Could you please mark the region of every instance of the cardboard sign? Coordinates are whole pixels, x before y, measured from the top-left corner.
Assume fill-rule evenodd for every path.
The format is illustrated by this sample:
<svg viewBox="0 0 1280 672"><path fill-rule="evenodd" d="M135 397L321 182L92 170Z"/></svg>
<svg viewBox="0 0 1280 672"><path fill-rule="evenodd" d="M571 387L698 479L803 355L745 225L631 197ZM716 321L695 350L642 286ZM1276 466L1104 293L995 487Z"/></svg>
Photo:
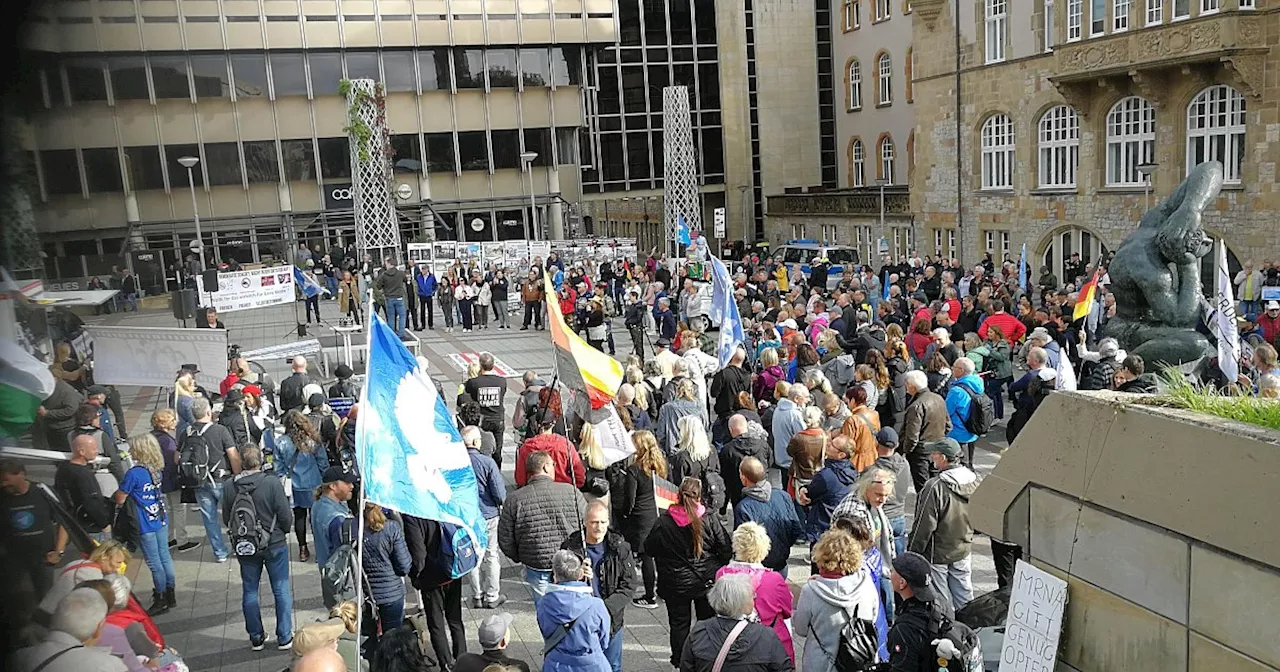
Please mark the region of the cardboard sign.
<svg viewBox="0 0 1280 672"><path fill-rule="evenodd" d="M1019 560L1016 567L1001 653L999 672L1051 672L1055 670L1058 647L1067 597L1067 583L1037 568L1029 563Z"/></svg>
<svg viewBox="0 0 1280 672"><path fill-rule="evenodd" d="M465 371L472 362L478 361L479 353L465 352L463 353L449 353L449 357L453 364L461 371ZM495 356L494 374L504 378L520 378L522 373L510 367Z"/></svg>

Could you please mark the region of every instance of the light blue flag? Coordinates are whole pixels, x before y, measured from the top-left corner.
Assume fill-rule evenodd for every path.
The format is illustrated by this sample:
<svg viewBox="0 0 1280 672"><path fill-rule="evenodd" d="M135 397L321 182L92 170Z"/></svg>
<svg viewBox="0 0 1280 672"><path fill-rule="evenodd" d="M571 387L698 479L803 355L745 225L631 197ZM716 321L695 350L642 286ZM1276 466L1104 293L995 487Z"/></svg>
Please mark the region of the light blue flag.
<svg viewBox="0 0 1280 672"><path fill-rule="evenodd" d="M294 281L301 290L304 296L308 298L321 294L329 294L328 289L319 285L311 276L295 266L293 270Z"/></svg>
<svg viewBox="0 0 1280 672"><path fill-rule="evenodd" d="M357 455L362 474L364 494L368 501L413 516L457 525L470 536L475 548L487 548L487 528L480 509L478 486L467 451L445 403L424 365L415 359L380 316L370 314L368 374L365 391L359 405L357 428Z"/></svg>
<svg viewBox="0 0 1280 672"><path fill-rule="evenodd" d="M712 290L711 313L712 319L720 324L718 351L718 357L721 368L727 365L737 347L743 344L745 339L739 310L733 295L733 285L728 270L718 258L712 256Z"/></svg>
<svg viewBox="0 0 1280 672"><path fill-rule="evenodd" d="M677 241L686 247L691 245L691 236L689 227L683 215L679 215L677 225Z"/></svg>
<svg viewBox="0 0 1280 672"><path fill-rule="evenodd" d="M883 273L882 286L883 296L883 300L887 301L890 297L890 272L886 269Z"/></svg>
<svg viewBox="0 0 1280 672"><path fill-rule="evenodd" d="M1026 248L1026 244L1025 241L1022 245L1019 263L1019 285L1024 291L1027 290L1027 271Z"/></svg>

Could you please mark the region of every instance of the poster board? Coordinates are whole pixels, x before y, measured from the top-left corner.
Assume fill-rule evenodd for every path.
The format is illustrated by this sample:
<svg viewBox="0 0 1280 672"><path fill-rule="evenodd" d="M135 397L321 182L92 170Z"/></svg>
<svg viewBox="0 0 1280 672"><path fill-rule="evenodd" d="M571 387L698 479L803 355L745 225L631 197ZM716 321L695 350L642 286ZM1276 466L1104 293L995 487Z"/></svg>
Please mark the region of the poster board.
<svg viewBox="0 0 1280 672"><path fill-rule="evenodd" d="M428 243L408 243L406 248L407 252L407 260L410 265L429 265L433 257L432 252L432 244Z"/></svg>
<svg viewBox="0 0 1280 672"><path fill-rule="evenodd" d="M479 266L481 263L482 248L480 242L456 242L456 248L457 252L456 257L463 267L468 269L473 266Z"/></svg>
<svg viewBox="0 0 1280 672"><path fill-rule="evenodd" d="M105 384L167 387L173 384L176 372L185 364L197 364L200 369L195 381L207 388L216 389L227 369L227 330L217 329L104 326L85 326L93 342L95 380Z"/></svg>
<svg viewBox="0 0 1280 672"><path fill-rule="evenodd" d="M529 249L529 256L531 265L535 261L541 260L544 264L547 259L552 249L550 241L529 241L528 245Z"/></svg>
<svg viewBox="0 0 1280 672"><path fill-rule="evenodd" d="M197 293L202 307L212 306L220 313L229 313L244 310L291 303L295 301L295 285L291 266L277 266L266 268L218 273L218 291L206 293L202 276L196 275Z"/></svg>
<svg viewBox="0 0 1280 672"><path fill-rule="evenodd" d="M505 266L505 247L502 241L481 242L481 247L483 262L486 267L491 263L496 267L501 267Z"/></svg>
<svg viewBox="0 0 1280 672"><path fill-rule="evenodd" d="M1056 666L1056 658L1067 598L1067 583L1023 560L1017 560L1001 652L999 672L1053 672Z"/></svg>
<svg viewBox="0 0 1280 672"><path fill-rule="evenodd" d="M446 271L453 265L456 258L456 241L435 241L432 245L434 267L437 276L443 276Z"/></svg>
<svg viewBox="0 0 1280 672"><path fill-rule="evenodd" d="M531 258L529 255L529 243L524 240L509 240L504 242L504 266L510 275L517 272L523 272L529 267Z"/></svg>

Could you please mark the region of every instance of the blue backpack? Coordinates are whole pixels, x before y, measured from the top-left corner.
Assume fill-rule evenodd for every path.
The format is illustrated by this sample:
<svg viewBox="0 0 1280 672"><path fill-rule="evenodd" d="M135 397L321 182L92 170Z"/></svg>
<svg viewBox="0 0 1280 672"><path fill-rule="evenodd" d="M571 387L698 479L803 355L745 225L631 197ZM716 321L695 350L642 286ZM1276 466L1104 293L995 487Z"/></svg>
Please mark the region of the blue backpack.
<svg viewBox="0 0 1280 672"><path fill-rule="evenodd" d="M477 548L471 536L461 526L451 523L436 521L428 521L441 527L441 541L439 553L429 555L425 562L435 576L449 576L455 579L461 578L475 569L479 561Z"/></svg>

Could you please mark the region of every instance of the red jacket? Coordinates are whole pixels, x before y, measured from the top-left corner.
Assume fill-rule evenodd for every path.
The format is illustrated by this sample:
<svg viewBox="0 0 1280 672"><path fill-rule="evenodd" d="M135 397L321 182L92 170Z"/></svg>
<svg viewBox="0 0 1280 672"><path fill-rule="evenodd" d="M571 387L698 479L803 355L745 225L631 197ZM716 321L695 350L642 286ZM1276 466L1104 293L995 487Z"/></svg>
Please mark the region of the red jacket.
<svg viewBox="0 0 1280 672"><path fill-rule="evenodd" d="M1005 312L1001 312L989 316L978 329L978 337L986 341L988 332L988 327L992 325L999 327L1011 344L1020 342L1026 334L1026 326L1015 317Z"/></svg>
<svg viewBox="0 0 1280 672"><path fill-rule="evenodd" d="M569 440L562 435L553 434L538 434L524 441L518 450L515 472L516 487L523 487L527 482L526 461L531 452L542 451L549 452L555 465L555 481L570 484L581 489L585 482L585 468L577 451Z"/></svg>
<svg viewBox="0 0 1280 672"><path fill-rule="evenodd" d="M1265 312L1258 316L1258 326L1262 329L1263 335L1266 341L1271 344L1275 344L1278 335L1280 335L1280 317L1274 318L1269 317Z"/></svg>
<svg viewBox="0 0 1280 672"><path fill-rule="evenodd" d="M237 373L231 372L220 382L219 389L220 395L225 397L232 387L238 383L240 379Z"/></svg>

